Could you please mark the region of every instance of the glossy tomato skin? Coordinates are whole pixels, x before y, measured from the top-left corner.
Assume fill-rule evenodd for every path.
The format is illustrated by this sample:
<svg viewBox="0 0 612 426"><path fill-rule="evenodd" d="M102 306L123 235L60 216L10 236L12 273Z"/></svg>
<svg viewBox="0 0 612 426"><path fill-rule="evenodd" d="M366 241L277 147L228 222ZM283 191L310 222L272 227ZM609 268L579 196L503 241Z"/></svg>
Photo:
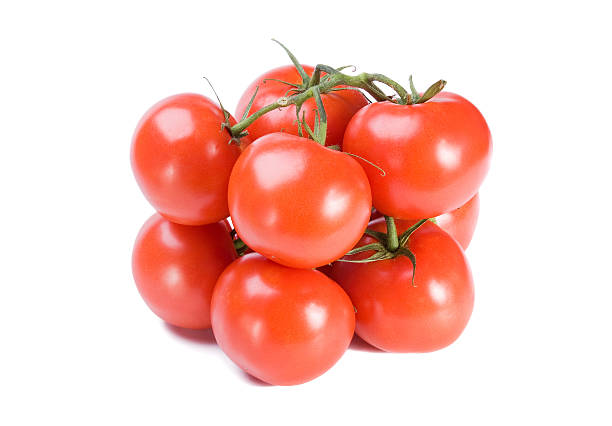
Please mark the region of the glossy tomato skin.
<svg viewBox="0 0 612 426"><path fill-rule="evenodd" d="M324 147L311 140L281 133L273 133L260 138L246 148L234 167L230 178L228 195L231 218L236 232L250 248L283 265L298 268L312 268L326 264L343 256L360 238L367 225L371 207L371 197L367 177L358 163L350 156Z"/></svg>
<svg viewBox="0 0 612 426"><path fill-rule="evenodd" d="M293 385L303 383L318 377L334 365L346 350L353 336L355 321L353 306L345 292L334 282L318 271L288 268L273 262L258 254L254 253L242 257L231 264L219 278L214 290L211 307L213 332L220 347L243 370L265 382L276 385Z"/></svg>
<svg viewBox="0 0 612 426"><path fill-rule="evenodd" d="M134 134L131 149L131 160L133 172L140 187L146 197L157 211L172 222L188 225L199 225L217 222L229 215L227 203L227 188L230 172L241 151L235 143L229 144L230 136L227 130L221 128L224 118L222 110L216 103L201 95L187 93L169 97L159 102L147 111L140 121ZM231 117L230 123L236 123Z"/></svg>
<svg viewBox="0 0 612 426"><path fill-rule="evenodd" d="M471 242L477 224L480 206L480 200L478 192L475 196L470 199L467 203L460 207L451 211L435 217L435 222L439 227L445 231L457 241L465 251Z"/></svg>
<svg viewBox="0 0 612 426"><path fill-rule="evenodd" d="M393 259L361 264L341 262L334 263L329 273L348 293L356 309L356 332L363 340L380 349L391 352L431 352L447 346L457 339L467 324L472 312L474 300L474 292L471 272L463 251L455 240L431 222L426 222L409 240L409 247L415 255L417 264L414 288L411 283L412 275L412 264L406 256L399 256ZM379 219L369 227L380 232L385 230L384 220ZM365 236L359 245L373 242L373 238ZM398 229L401 233L407 228L399 224ZM360 258L368 257L366 252Z"/></svg>
<svg viewBox="0 0 612 426"><path fill-rule="evenodd" d="M296 68L292 64L273 69L260 76L246 89L238 103L236 117L242 117L255 90L259 87L255 100L250 110L252 113L274 102L283 96L287 96L287 91L292 87L277 81L265 80L272 78L296 84L301 84L301 78ZM343 136L346 126L353 115L361 108L368 104L366 97L359 91L349 89L321 95L327 118L327 130L326 145L341 145ZM270 133L283 132L299 136L296 120L296 112L294 104L283 108L273 111L258 119L247 129L252 140ZM316 104L312 97L303 104L300 115L304 112L306 121L312 129L314 128ZM303 64L304 69L309 76L313 74L314 68Z"/></svg>
<svg viewBox="0 0 612 426"><path fill-rule="evenodd" d="M455 239L461 245L464 250L468 247L472 239L477 223L479 212L480 201L478 193L465 204L458 208L451 211L435 217L434 220L437 225ZM370 221L375 220L383 215L375 209L371 216ZM406 221L408 226L416 223L415 219L410 221ZM405 222L401 220L396 220L396 223Z"/></svg>
<svg viewBox="0 0 612 426"><path fill-rule="evenodd" d="M414 219L431 218L460 207L476 194L488 170L492 151L491 134L484 118L475 106L461 96L448 92L441 92L426 103L413 105L401 105L388 102L377 102L364 107L351 119L344 135L343 150L360 156L379 166L387 173L383 177L377 169L361 161L370 181L374 207L382 213L399 219Z"/></svg>
<svg viewBox="0 0 612 426"><path fill-rule="evenodd" d="M194 329L205 329L210 327L210 304L213 288L219 275L237 256L224 222L220 222L201 226L188 226L173 223L156 213L144 224L137 237L133 251L132 262L133 275L140 294L152 311L165 321L176 326Z"/></svg>

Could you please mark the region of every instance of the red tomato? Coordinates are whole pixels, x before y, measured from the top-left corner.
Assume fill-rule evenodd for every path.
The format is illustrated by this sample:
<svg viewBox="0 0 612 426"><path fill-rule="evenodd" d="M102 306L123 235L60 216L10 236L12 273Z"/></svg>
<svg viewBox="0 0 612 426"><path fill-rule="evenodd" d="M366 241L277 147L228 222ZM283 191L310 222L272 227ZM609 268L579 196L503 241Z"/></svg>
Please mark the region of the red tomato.
<svg viewBox="0 0 612 426"><path fill-rule="evenodd" d="M263 80L272 78L295 84L301 84L302 80L296 68L292 64L271 70L258 77L246 90L239 101L235 116L241 118L255 90L260 86L250 112L250 114L274 102L280 98L287 95L287 91L293 87L273 80ZM341 145L344 132L347 124L353 115L361 108L368 104L366 97L359 91L350 89L323 94L321 98L328 118L326 145ZM284 108L273 111L259 118L247 129L252 140L273 132L284 132L298 136L295 106L291 105ZM301 113L305 113L306 121L310 127L314 128L316 104L313 97L302 104ZM303 64L304 70L311 77L315 68Z"/></svg>
<svg viewBox="0 0 612 426"><path fill-rule="evenodd" d="M216 222L228 216L227 189L230 172L241 151L235 144L229 144L230 138L229 132L221 127L224 120L223 112L219 106L206 97L195 94L179 94L162 100L147 111L138 124L132 141L131 156L132 167L137 181L145 196L158 212L173 222L189 225L199 225ZM232 117L230 123L235 123Z"/></svg>
<svg viewBox="0 0 612 426"><path fill-rule="evenodd" d="M363 340L383 350L393 352L427 352L441 349L456 340L465 327L471 315L474 301L474 292L471 272L463 251L457 242L429 220L410 237L408 244L416 259L415 287L411 285L413 265L407 257L399 256L392 259L366 263L335 262L332 266L330 274L348 293L356 309L356 332ZM378 219L369 228L378 231L385 232L385 221ZM365 236L358 246L374 242L373 238ZM364 252L351 258L359 259L368 257L373 252ZM407 225L399 223L398 232L406 231Z"/></svg>
<svg viewBox="0 0 612 426"><path fill-rule="evenodd" d="M237 256L223 221L203 226L188 226L172 223L156 213L145 223L137 237L133 252L132 263L133 275L140 294L152 311L165 321L176 326L195 329L210 328L210 304L213 288L219 275Z"/></svg>
<svg viewBox="0 0 612 426"><path fill-rule="evenodd" d="M435 217L435 223L455 239L461 245L464 250L468 247L472 239L476 227L479 211L480 202L478 193L462 206L451 211ZM383 216L375 209L370 218L371 221ZM416 221L408 221L407 226L413 225Z"/></svg>
<svg viewBox="0 0 612 426"><path fill-rule="evenodd" d="M459 208L443 214L435 218L436 224L454 238L461 245L464 250L468 247L472 239L476 226L478 218L480 202L478 193L465 204Z"/></svg>
<svg viewBox="0 0 612 426"><path fill-rule="evenodd" d="M386 102L377 102L362 108L351 120L344 135L343 150L360 156L382 168L387 173L383 177L379 170L364 162L361 163L368 175L371 186L374 207L382 213L399 219L414 219L431 218L459 207L475 195L488 170L492 147L490 131L482 115L470 102L458 95L443 91L424 104L402 105Z"/></svg>
<svg viewBox="0 0 612 426"><path fill-rule="evenodd" d="M228 197L232 222L239 236L250 248L283 265L299 268L313 268L333 261L343 256L360 238L367 225L371 207L371 198L367 177L357 162L346 154L328 149L310 140L283 133L274 133L263 137L247 147L237 162L230 177Z"/></svg>
<svg viewBox="0 0 612 426"><path fill-rule="evenodd" d="M211 307L213 332L220 347L237 365L250 374L268 383L278 385L291 385L303 383L318 377L334 365L346 350L353 336L355 321L353 306L345 292L334 282L318 271L288 268L270 261L258 254L250 254L240 258L231 264L219 278L214 290Z"/></svg>

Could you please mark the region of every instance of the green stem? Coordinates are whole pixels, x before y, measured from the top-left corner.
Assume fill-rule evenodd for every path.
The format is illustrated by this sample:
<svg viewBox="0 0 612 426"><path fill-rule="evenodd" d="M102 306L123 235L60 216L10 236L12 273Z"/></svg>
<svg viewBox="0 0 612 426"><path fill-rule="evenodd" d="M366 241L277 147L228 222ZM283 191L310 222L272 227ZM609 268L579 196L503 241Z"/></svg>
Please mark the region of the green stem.
<svg viewBox="0 0 612 426"><path fill-rule="evenodd" d="M412 75L410 75L409 78L409 84L412 95L411 104L414 103L418 103L420 97L417 91L413 82Z"/></svg>
<svg viewBox="0 0 612 426"><path fill-rule="evenodd" d="M406 104L410 102L410 96L406 90L398 83L391 79L381 74L371 74L373 81L377 81L386 85L390 87L395 91L396 91L400 98L400 104Z"/></svg>
<svg viewBox="0 0 612 426"><path fill-rule="evenodd" d="M277 101L262 108L243 120L240 121L230 128L231 135L239 135L250 125L257 119L262 116L269 112L288 105L288 103L282 104ZM286 99L290 99L288 98L282 98L279 100Z"/></svg>
<svg viewBox="0 0 612 426"><path fill-rule="evenodd" d="M246 130L249 125L262 116L271 111L290 105L295 105L299 107L307 100L315 96L315 86L321 94L331 92L336 86L345 85L359 88L364 90L374 97L378 101L385 101L390 99L380 89L373 84L374 80L383 83L394 89L400 97L400 103L404 103L409 96L405 89L399 84L387 77L381 74L373 74L363 73L353 76L344 74L340 72L335 72L327 78L321 80L317 85L311 86L302 92L288 97L283 97L255 112L251 115L230 128L232 135L239 135Z"/></svg>
<svg viewBox="0 0 612 426"><path fill-rule="evenodd" d="M399 241L396 227L395 222L393 217L389 216L384 216L387 227L387 249L392 252L395 252L399 247Z"/></svg>

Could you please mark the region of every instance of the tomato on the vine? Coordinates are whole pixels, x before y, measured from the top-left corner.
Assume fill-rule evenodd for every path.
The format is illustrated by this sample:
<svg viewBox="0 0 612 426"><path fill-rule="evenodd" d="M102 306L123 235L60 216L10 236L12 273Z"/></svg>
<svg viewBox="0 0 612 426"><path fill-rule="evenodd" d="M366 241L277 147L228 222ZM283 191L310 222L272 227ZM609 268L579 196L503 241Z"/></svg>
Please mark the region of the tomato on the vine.
<svg viewBox="0 0 612 426"><path fill-rule="evenodd" d="M245 91L239 101L236 111L236 116L241 118L257 88L257 94L250 110L251 113L260 109L269 104L273 103L283 96L287 96L295 92L288 92L294 87L277 80L297 85L302 83L301 77L295 66L289 65L273 69L258 77ZM341 145L344 132L347 124L353 115L361 108L368 104L366 97L359 91L355 89L344 89L324 94L321 97L328 119L326 145ZM299 136L295 105L288 106L271 112L261 117L248 127L248 132L252 140L273 132L284 132L294 135ZM314 99L310 98L302 105L300 116L304 113L305 120L311 128L314 128L316 104ZM304 71L311 77L315 68L303 64Z"/></svg>
<svg viewBox="0 0 612 426"><path fill-rule="evenodd" d="M365 173L355 159L343 153L326 148L311 140L283 133L273 133L260 138L246 148L236 163L230 178L228 195L230 212L234 227L240 237L250 248L283 265L299 268L311 268L323 265L342 257L360 238L368 223L371 206L370 188Z"/></svg>
<svg viewBox="0 0 612 426"><path fill-rule="evenodd" d="M461 245L464 250L468 247L472 239L477 223L479 212L480 201L478 193L466 203L460 207L451 211L432 218L436 224L454 238ZM380 212L374 210L370 219L371 221L383 216ZM413 224L417 221L408 221L408 224Z"/></svg>
<svg viewBox="0 0 612 426"><path fill-rule="evenodd" d="M213 288L220 274L236 257L236 252L224 221L201 226L187 226L170 222L158 214L154 214L144 225L138 234L133 251L132 264L134 279L141 296L154 313L167 322L176 326L195 329L210 328L210 304Z"/></svg>
<svg viewBox="0 0 612 426"><path fill-rule="evenodd" d="M162 100L149 109L139 122L133 138L131 150L131 162L135 177L141 189L148 200L159 213L171 221L187 225L199 225L216 222L228 216L227 189L230 172L241 151L236 144L230 142L230 132L222 127L225 118L220 106L207 98L197 94L179 94ZM230 117L229 123L234 124L235 120Z"/></svg>
<svg viewBox="0 0 612 426"><path fill-rule="evenodd" d="M353 336L355 321L353 306L347 295L337 284L320 272L309 269L293 269L272 262L258 254L249 254L233 262L219 278L212 297L211 312L213 332L220 347L237 365L250 374L270 384L283 385L300 384L318 377L334 365L346 350Z"/></svg>
<svg viewBox="0 0 612 426"><path fill-rule="evenodd" d="M343 142L343 150L360 156L382 168L386 172L383 177L378 170L365 162L361 163L369 176L374 207L383 214L402 219L415 219L430 218L460 207L476 194L488 170L491 154L491 135L486 122L477 108L461 96L448 92L441 92L424 104L402 105L389 102L379 102L368 105L355 114L347 126Z"/></svg>
<svg viewBox="0 0 612 426"><path fill-rule="evenodd" d="M335 262L326 272L347 291L356 309L356 332L363 340L383 350L393 352L427 352L441 349L456 340L465 327L471 315L474 301L474 292L471 271L462 249L456 241L432 222L427 221L408 239L408 248L413 252L416 259L416 271L412 285L413 265L408 257L400 255L391 259L364 263ZM385 232L385 221L379 218L370 225L371 230ZM345 258L353 260L365 259L373 252L363 252ZM357 246L361 246L375 242L371 236L364 236ZM410 222L397 222L398 232L404 232L409 226Z"/></svg>
<svg viewBox="0 0 612 426"><path fill-rule="evenodd" d="M478 193L462 206L451 211L435 217L435 223L455 239L461 245L464 250L468 247L472 239L477 223L479 213L480 203L479 193Z"/></svg>

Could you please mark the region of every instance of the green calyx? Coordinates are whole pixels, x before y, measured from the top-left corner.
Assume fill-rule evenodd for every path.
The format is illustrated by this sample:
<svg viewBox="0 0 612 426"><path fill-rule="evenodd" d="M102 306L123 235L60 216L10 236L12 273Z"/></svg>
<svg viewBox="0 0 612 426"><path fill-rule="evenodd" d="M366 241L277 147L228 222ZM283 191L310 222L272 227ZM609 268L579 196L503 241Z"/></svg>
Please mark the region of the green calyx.
<svg viewBox="0 0 612 426"><path fill-rule="evenodd" d="M447 82L444 80L440 80L433 84L420 96L418 92L415 87L413 81L411 74L409 77L409 82L411 93L408 97L407 102L409 105L425 103L443 90Z"/></svg>
<svg viewBox="0 0 612 426"><path fill-rule="evenodd" d="M230 114L224 107L221 100L216 91L214 87L208 78L205 75L203 78L207 81L215 96L224 115L224 120L221 124L221 131L227 130L230 136L230 140L227 142L230 144L234 143L239 146L240 144L240 139L248 135L248 132L244 131L237 133L232 132L232 127L230 121ZM245 118L253 103L256 94L259 88L257 88L243 116L243 120Z"/></svg>
<svg viewBox="0 0 612 426"><path fill-rule="evenodd" d="M295 56L289 49L276 39L271 40L275 42L281 46L285 51L289 57L291 61L296 68L302 79L302 83L299 88L305 87L309 87L310 83L310 78L299 61L297 59ZM295 86L294 84L283 82L284 83Z"/></svg>
<svg viewBox="0 0 612 426"><path fill-rule="evenodd" d="M318 86L313 86L312 88L317 108L315 112L315 121L314 130L310 128L305 119L305 115L303 112L301 123L304 127L311 138L316 142L325 147L325 143L327 132L327 118Z"/></svg>
<svg viewBox="0 0 612 426"><path fill-rule="evenodd" d="M409 258L413 266L412 285L415 286L414 281L416 270L416 258L413 252L408 248L407 244L411 235L425 223L429 219L422 219L409 228L400 235L398 235L394 218L389 216L385 216L385 220L387 227L387 233L366 229L365 234L375 239L376 242L364 245L351 250L345 256L349 256L365 252L373 251L374 253L364 259L360 259L356 260L344 258L337 260L341 262L358 263L366 263L392 259L400 256L404 256Z"/></svg>

